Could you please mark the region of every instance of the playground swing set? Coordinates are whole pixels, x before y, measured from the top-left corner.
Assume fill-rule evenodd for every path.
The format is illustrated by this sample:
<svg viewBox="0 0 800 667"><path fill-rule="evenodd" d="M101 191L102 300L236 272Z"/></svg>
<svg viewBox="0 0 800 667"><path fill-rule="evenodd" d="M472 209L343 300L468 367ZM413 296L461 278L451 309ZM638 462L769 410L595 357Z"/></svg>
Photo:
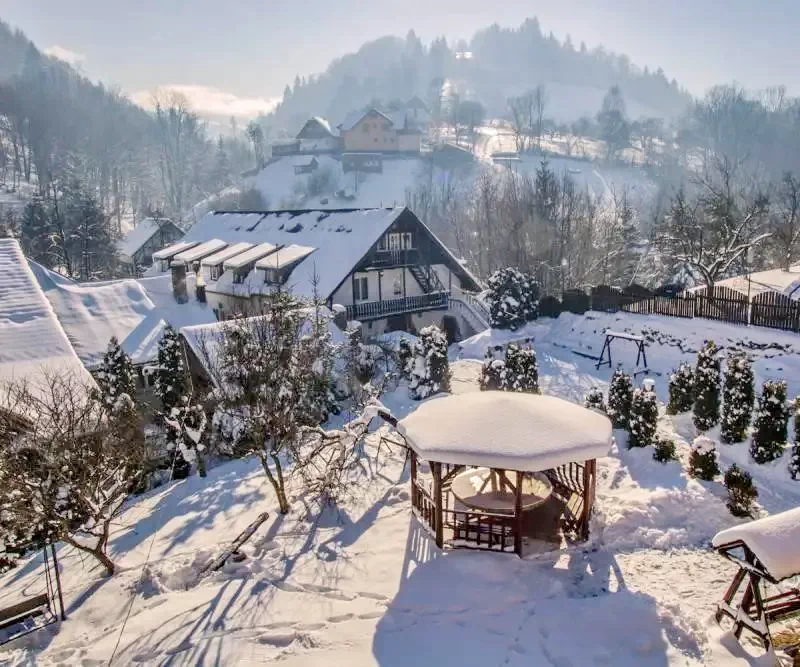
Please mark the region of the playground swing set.
<svg viewBox="0 0 800 667"><path fill-rule="evenodd" d="M596 362L595 367L598 370L605 366L612 369L612 360L611 347L614 340L623 340L635 343L637 348L636 369L633 374L635 377L639 375L648 375L652 372L648 367L645 342L643 337L639 335L609 330L605 332L605 339L601 352L599 356L593 356L577 350L573 350L574 354L590 359Z"/></svg>

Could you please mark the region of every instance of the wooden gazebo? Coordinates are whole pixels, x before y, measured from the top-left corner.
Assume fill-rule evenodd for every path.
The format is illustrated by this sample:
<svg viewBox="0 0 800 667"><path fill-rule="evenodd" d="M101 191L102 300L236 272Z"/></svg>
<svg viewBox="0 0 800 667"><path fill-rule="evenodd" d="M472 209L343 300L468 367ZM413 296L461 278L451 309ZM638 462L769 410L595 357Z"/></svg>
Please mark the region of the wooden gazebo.
<svg viewBox="0 0 800 667"><path fill-rule="evenodd" d="M440 397L426 402L396 425L410 448L412 508L416 516L435 538L438 547L482 549L522 554L525 528L536 508L548 502L557 504L563 530L580 539L587 539L596 483L596 458L607 455L612 435L611 423L604 415L556 397L510 392L490 391ZM419 473L426 462L430 469L430 477L426 479Z"/></svg>

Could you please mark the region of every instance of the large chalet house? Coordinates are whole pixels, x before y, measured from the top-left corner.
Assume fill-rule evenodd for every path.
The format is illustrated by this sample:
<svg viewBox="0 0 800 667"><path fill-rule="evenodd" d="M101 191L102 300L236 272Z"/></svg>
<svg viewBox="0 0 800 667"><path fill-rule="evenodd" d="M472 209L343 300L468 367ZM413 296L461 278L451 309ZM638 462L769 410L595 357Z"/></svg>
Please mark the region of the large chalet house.
<svg viewBox="0 0 800 667"><path fill-rule="evenodd" d="M361 321L363 334L368 337L399 330L414 332L431 323L443 327L453 341L486 328L486 313L473 295L481 286L470 272L413 212L404 206L394 208L236 212L211 212L194 224L180 244L160 252L150 274L171 271L176 300L201 297L220 320L243 313L258 313L264 296L276 290L287 290L301 297L322 299L334 312L343 307L349 320ZM200 292L188 295L187 276Z"/></svg>
<svg viewBox="0 0 800 667"><path fill-rule="evenodd" d="M419 127L409 122L405 112L385 113L374 108L366 111L352 114L339 126L344 151L349 152L412 153L420 153L422 133Z"/></svg>
<svg viewBox="0 0 800 667"><path fill-rule="evenodd" d="M174 243L184 236L184 232L169 219L148 217L142 220L117 242L120 263L125 267L127 272L134 276L139 269L145 269L152 265L154 252Z"/></svg>

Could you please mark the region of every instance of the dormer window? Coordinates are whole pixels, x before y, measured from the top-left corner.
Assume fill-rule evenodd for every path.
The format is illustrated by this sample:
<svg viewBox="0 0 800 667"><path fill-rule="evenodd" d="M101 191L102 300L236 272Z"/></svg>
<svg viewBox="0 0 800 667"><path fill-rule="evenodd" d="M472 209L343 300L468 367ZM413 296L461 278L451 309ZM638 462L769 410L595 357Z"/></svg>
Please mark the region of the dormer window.
<svg viewBox="0 0 800 667"><path fill-rule="evenodd" d="M210 280L213 281L219 280L222 274L222 265L220 264L210 266Z"/></svg>
<svg viewBox="0 0 800 667"><path fill-rule="evenodd" d="M283 276L282 272L275 269L265 269L265 283L269 285L277 285L283 283Z"/></svg>

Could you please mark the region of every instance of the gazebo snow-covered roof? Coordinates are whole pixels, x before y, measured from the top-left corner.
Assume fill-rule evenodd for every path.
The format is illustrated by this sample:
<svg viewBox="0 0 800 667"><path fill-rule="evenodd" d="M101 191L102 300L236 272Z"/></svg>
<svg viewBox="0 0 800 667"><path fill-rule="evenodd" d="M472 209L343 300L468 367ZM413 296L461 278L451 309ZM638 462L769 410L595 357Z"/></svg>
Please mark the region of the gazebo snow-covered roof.
<svg viewBox="0 0 800 667"><path fill-rule="evenodd" d="M395 426L410 449L412 507L415 515L435 537L437 546L514 552L521 556L531 540L542 534L559 541L567 532L586 539L596 488L596 459L607 455L612 441L612 425L605 415L553 396L497 391L485 391L432 398L399 422L384 415ZM418 465L419 458L428 462L432 479L429 483Z"/></svg>
<svg viewBox="0 0 800 667"><path fill-rule="evenodd" d="M557 397L520 393L490 391L447 396L429 401L398 423L398 429L418 455L425 459L459 465L482 466L529 472L543 471L574 461L582 461L606 456L610 446L612 431L610 421L603 415Z"/></svg>

